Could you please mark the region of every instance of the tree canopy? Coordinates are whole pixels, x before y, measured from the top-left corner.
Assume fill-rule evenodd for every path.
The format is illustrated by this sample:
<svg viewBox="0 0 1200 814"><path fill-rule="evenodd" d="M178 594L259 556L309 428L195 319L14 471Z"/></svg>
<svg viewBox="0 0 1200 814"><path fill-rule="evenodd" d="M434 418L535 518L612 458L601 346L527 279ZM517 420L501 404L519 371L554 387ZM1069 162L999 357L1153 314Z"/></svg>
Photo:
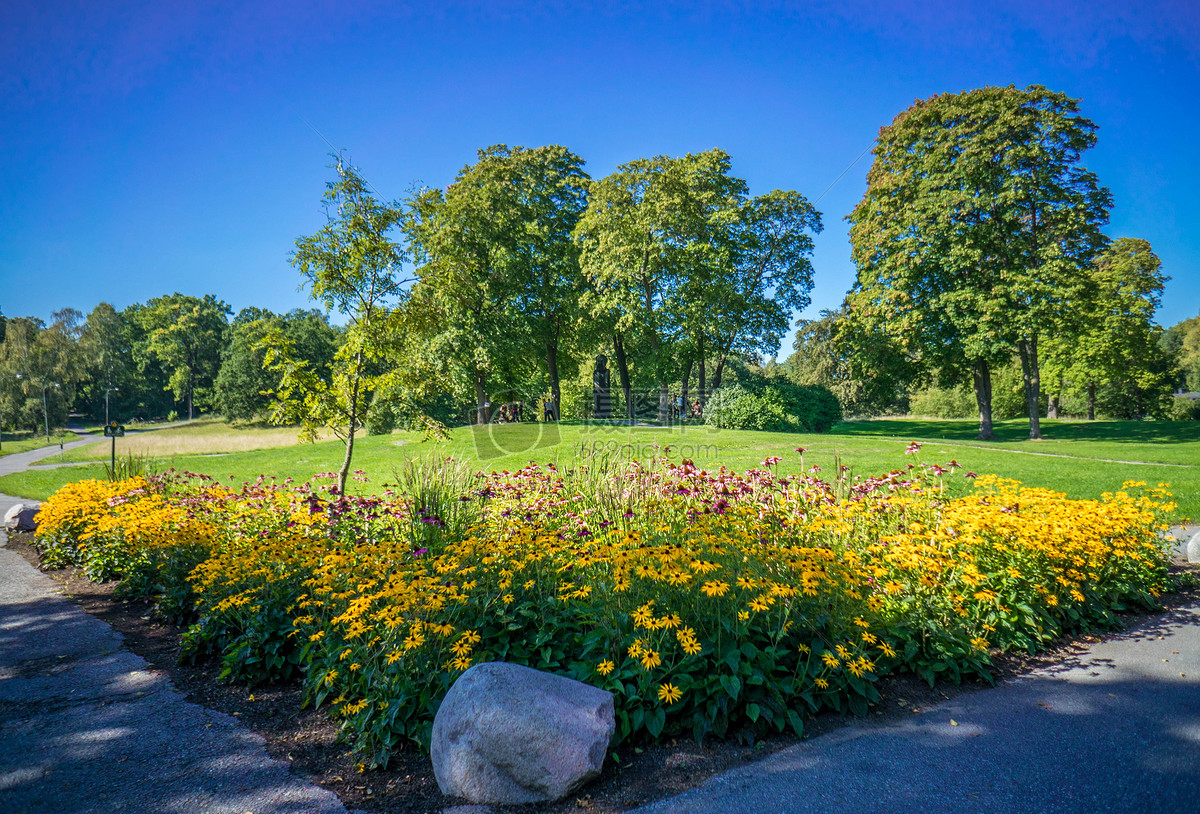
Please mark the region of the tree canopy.
<svg viewBox="0 0 1200 814"><path fill-rule="evenodd" d="M1095 143L1095 125L1080 115L1077 100L1037 85L1021 90L1011 85L940 95L913 104L880 132L864 198L850 215L852 252L859 272L849 298L849 318L892 333L927 366L958 373L972 371L980 414L980 438L992 438L990 366L1003 362L1016 349L1023 361L1032 437L1040 437L1037 408L1039 393L1038 341L1043 334L1071 330L1071 311L1086 294L1090 265L1106 240L1099 229L1107 220L1112 198L1093 173L1079 165L1080 156Z"/></svg>

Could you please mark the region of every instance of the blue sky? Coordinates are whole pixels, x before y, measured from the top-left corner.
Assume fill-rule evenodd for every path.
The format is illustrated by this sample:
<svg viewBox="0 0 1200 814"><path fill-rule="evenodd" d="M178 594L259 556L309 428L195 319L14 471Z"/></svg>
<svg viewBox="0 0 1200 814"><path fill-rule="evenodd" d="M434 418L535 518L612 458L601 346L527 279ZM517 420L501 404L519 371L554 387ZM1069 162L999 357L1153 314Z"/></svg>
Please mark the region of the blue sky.
<svg viewBox="0 0 1200 814"><path fill-rule="evenodd" d="M915 99L987 85L1039 83L1082 99L1082 112L1099 125L1099 144L1083 160L1115 194L1110 235L1148 238L1171 276L1158 320L1166 326L1200 313L1200 165L1194 145L1200 122L1200 6L1192 2L966 3L815 2L811 3L588 3L64 2L4 3L0 21L0 311L45 318L66 305L88 312L101 299L120 307L164 293L216 294L234 307L311 307L287 258L297 237L319 229L329 147L307 123L348 153L382 195L399 199L416 184L445 185L483 146L561 143L583 156L594 178L633 158L723 147L755 194L777 188L800 190L824 213L825 230L816 242L813 305L804 316L838 305L854 277L844 218L862 195L871 155L860 156L883 126Z"/></svg>

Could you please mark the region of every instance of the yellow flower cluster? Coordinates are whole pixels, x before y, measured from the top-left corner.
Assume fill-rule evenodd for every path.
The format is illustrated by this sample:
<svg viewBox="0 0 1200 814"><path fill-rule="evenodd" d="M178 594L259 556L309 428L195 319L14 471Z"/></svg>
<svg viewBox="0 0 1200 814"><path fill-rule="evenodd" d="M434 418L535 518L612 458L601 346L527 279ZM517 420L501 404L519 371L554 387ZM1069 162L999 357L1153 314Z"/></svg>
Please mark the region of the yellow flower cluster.
<svg viewBox="0 0 1200 814"><path fill-rule="evenodd" d="M923 675L983 672L991 649L1036 646L1064 628L1104 623L1113 604L1147 600L1169 586L1157 533L1171 507L1167 492L1134 484L1098 500L1076 500L995 477L979 478L971 492L955 498L930 479L894 474L861 482L840 498L822 481L759 470L706 472L687 463L632 469L584 483L548 467L479 477L479 488L430 506L429 497L339 498L310 487L248 486L237 492L202 482L85 482L65 487L44 505L39 519L42 542L72 545L77 561L116 551L117 572L185 550L195 559L178 578L192 600L192 647L221 655L229 675L258 681L299 671L317 704L328 698L375 763L403 740L425 741L437 701L458 674L482 660L510 660L592 681L619 694L625 736L683 726L720 731L739 721L753 726L799 726L795 713L872 702L874 674L903 664ZM458 525L442 518L466 504L473 508Z"/></svg>

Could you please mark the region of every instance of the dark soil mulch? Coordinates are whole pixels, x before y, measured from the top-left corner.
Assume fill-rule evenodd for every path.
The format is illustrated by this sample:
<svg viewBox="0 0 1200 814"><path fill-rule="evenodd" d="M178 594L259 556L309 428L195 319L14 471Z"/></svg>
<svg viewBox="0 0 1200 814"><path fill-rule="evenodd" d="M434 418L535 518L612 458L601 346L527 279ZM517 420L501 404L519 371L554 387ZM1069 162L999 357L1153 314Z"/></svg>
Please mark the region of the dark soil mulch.
<svg viewBox="0 0 1200 814"><path fill-rule="evenodd" d="M114 597L115 582L93 583L74 567L46 573L60 583L63 594L120 632L128 649L145 659L151 668L167 675L175 687L195 703L236 717L264 739L272 757L288 762L293 772L334 792L348 808L380 814L407 812L438 812L461 801L441 795L427 757L412 751L397 752L386 770L359 772L346 744L338 742L338 724L319 711L301 708L302 694L297 682L251 688L218 682L219 666L213 663L178 663L181 628L156 619L151 601L121 601ZM528 814L615 813L691 789L715 774L740 766L800 741L791 734L768 737L751 746L733 741L710 741L699 747L690 738L618 750L619 762L607 761L602 776L569 799L555 803L511 808ZM806 723L805 739L851 724L884 724L918 713L949 698L987 686L981 682L931 687L910 674L882 678L877 685L884 698L866 719L824 712ZM1105 634L1082 634L1065 638L1055 648L1036 655L1008 654L994 658L997 681L1009 680L1035 669L1068 664L1090 644L1104 638ZM1166 610L1200 600L1200 587L1161 597ZM8 546L37 567L38 554L28 543L28 535L11 535ZM1146 628L1162 612L1125 614L1124 620L1128 628Z"/></svg>

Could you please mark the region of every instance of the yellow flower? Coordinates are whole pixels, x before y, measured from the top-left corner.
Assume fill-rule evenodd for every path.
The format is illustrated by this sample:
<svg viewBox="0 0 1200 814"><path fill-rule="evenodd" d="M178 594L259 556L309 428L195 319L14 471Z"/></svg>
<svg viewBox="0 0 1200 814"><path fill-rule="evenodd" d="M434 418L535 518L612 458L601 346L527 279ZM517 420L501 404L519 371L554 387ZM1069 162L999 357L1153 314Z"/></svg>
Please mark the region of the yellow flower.
<svg viewBox="0 0 1200 814"><path fill-rule="evenodd" d="M829 683L826 679L822 678L817 678L814 682L818 688L823 689L828 689Z"/></svg>
<svg viewBox="0 0 1200 814"><path fill-rule="evenodd" d="M839 667L840 663L839 659L829 652L822 653L822 659L826 666L832 669L835 669Z"/></svg>
<svg viewBox="0 0 1200 814"><path fill-rule="evenodd" d="M720 580L711 580L705 582L701 588L702 592L708 597L717 597L725 595L730 587L728 583Z"/></svg>
<svg viewBox="0 0 1200 814"><path fill-rule="evenodd" d="M681 689L670 683L662 683L659 687L657 696L659 700L667 704L673 704L679 700L682 696Z"/></svg>
<svg viewBox="0 0 1200 814"><path fill-rule="evenodd" d="M651 649L644 649L641 655L640 661L644 669L649 670L661 665L661 657L659 653Z"/></svg>
<svg viewBox="0 0 1200 814"><path fill-rule="evenodd" d="M613 661L605 659L601 661L596 668L597 672L604 676L611 674L615 669L615 665Z"/></svg>

